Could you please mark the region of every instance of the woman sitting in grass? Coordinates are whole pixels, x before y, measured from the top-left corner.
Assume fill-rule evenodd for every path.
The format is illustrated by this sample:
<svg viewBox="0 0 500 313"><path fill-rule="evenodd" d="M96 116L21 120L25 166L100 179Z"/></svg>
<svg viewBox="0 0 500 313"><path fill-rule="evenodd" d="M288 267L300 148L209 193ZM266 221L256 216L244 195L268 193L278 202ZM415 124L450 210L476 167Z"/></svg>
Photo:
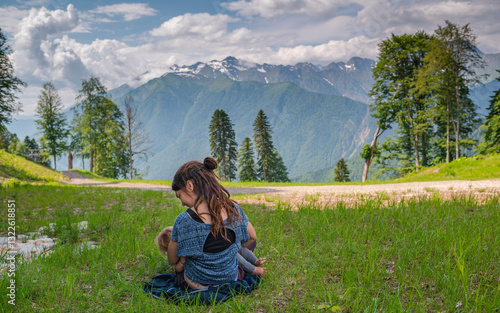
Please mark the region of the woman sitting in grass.
<svg viewBox="0 0 500 313"><path fill-rule="evenodd" d="M186 211L178 215L174 223L171 234L171 238L167 251L169 263L173 266L180 262L184 267L183 275L177 275L180 285L185 282L187 286L197 289L204 289L210 286L219 285L244 278L244 271L238 271L238 263L237 254L242 246L250 246L256 239L256 233L248 218L240 207L230 199L228 191L218 183L217 176L213 171L218 167L215 159L208 157L203 162L191 161L181 166L175 175L172 184L172 188L183 205L189 207ZM266 260L261 259L255 264L260 265Z"/></svg>

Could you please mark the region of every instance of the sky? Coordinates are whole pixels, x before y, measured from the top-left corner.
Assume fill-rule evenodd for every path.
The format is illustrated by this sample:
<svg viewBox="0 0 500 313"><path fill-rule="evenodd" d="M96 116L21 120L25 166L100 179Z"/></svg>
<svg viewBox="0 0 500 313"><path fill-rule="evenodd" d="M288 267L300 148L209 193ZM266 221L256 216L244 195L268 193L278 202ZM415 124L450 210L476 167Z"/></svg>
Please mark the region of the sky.
<svg viewBox="0 0 500 313"><path fill-rule="evenodd" d="M346 61L355 56L377 59L377 43L393 34L415 33L418 29L431 33L446 20L462 25L469 23L479 42L478 48L485 53L500 53L500 0L285 0L170 0L142 2L107 1L27 0L2 0L0 7L0 26L13 52L10 56L16 75L28 84L19 97L23 110L19 115L33 115L43 82L52 81L58 89L65 107L73 105L82 80L94 75L110 90L126 83L135 87L163 74L173 65L189 65L200 61L221 60L229 56L258 63L285 64L308 62L318 65L326 65L332 62Z"/></svg>

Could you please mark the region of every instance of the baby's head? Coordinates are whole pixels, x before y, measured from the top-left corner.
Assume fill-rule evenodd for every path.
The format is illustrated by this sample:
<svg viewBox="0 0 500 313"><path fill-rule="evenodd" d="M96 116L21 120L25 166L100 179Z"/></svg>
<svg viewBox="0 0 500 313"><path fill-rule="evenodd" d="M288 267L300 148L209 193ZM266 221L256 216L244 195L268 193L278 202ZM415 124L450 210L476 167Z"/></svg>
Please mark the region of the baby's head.
<svg viewBox="0 0 500 313"><path fill-rule="evenodd" d="M159 234L156 239L160 253L164 254L162 255L167 255L168 247L169 244L171 239L171 235L173 227L169 225L169 227L164 228Z"/></svg>

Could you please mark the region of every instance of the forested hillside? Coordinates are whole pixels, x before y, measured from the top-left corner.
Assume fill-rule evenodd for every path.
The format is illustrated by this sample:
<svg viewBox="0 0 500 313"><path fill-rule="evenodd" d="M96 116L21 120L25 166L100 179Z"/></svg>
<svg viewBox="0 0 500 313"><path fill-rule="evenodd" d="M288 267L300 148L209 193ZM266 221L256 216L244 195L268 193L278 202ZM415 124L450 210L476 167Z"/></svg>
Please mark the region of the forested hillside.
<svg viewBox="0 0 500 313"><path fill-rule="evenodd" d="M370 135L374 125L369 117L367 105L344 97L310 92L290 83L266 84L255 82L237 82L223 76L213 79L167 74L129 92L135 102L139 104L140 116L154 140L153 155L147 164L151 169L146 178L165 179L171 178L180 163L187 159L201 159L210 154L208 130L211 116L216 109L224 109L233 121L238 144L246 137L252 137L252 123L258 111L263 108L273 128L273 137L275 145L282 155L292 177L320 168L333 166L340 157L349 158L356 154ZM123 102L123 97L112 97L119 104Z"/></svg>

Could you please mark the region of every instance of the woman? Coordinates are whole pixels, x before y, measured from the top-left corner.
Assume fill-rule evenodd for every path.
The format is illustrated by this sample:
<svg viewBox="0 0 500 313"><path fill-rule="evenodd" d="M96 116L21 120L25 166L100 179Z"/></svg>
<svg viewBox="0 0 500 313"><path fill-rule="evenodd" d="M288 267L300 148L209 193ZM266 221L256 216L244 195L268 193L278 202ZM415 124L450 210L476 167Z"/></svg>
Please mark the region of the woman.
<svg viewBox="0 0 500 313"><path fill-rule="evenodd" d="M248 246L256 240L255 230L240 207L230 199L228 191L218 183L217 176L213 171L218 167L215 159L208 157L203 162L191 161L181 166L175 175L172 184L172 188L183 205L188 207L188 210L180 214L176 219L172 230L171 241L168 247L168 260L171 265L176 265L180 257L185 257L184 270L184 279L191 288L201 289L234 281L238 278L238 263L236 255L241 246Z"/></svg>

